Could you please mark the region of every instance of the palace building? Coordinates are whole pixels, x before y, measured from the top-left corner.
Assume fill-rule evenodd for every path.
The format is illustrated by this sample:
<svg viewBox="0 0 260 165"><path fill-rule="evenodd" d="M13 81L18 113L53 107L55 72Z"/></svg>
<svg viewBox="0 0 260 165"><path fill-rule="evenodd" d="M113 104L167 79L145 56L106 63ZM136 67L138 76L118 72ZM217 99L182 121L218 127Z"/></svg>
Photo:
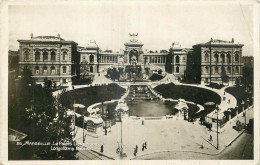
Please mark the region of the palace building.
<svg viewBox="0 0 260 165"><path fill-rule="evenodd" d="M59 36L61 35L55 36L39 36L35 37L31 33L31 39L27 40L18 40L20 45L19 50L19 69L20 73L25 69L30 69L34 78L35 78L38 83L43 83L45 78L58 84L67 85L72 83L72 79L76 77L78 71L77 66L79 62L79 55L77 51L77 44L73 41L66 41Z"/></svg>
<svg viewBox="0 0 260 165"><path fill-rule="evenodd" d="M233 38L231 41L215 40L211 38L210 42L193 45L193 51L192 56L188 56L189 58L187 63L188 71L187 69L189 79L193 79L196 83L207 84L214 82L214 83L229 82L234 83L236 79L242 77L242 59L241 61L242 54L242 50L243 44L235 43Z"/></svg>
<svg viewBox="0 0 260 165"><path fill-rule="evenodd" d="M138 75L140 70L149 68L156 73L160 70L174 75L176 79L191 83L195 83L208 84L213 82L217 83L224 82L235 82L236 78L242 77L242 50L243 44L235 43L233 38L232 41L215 40L211 39L210 42L193 45L193 48L182 48L180 44L174 42L168 50L152 51L143 50L143 43L138 40L138 33L129 33L129 41L124 43L124 49L117 52L109 50L102 51L95 41L91 41L86 47L79 47L75 41L66 41L59 36L41 36L35 37L31 36L30 40L17 40L20 44L19 55L19 66L20 74L25 69L30 69L34 78L39 82L43 82L46 78L58 84L67 85L71 84L74 79L83 78L87 75L95 74L106 70L113 67L118 69L121 68L128 69L138 68Z"/></svg>
<svg viewBox="0 0 260 165"><path fill-rule="evenodd" d="M90 43L84 48L79 49L80 54L81 58L80 62L81 64L81 74L85 75L87 73L97 73L102 71L112 66L121 67L119 66L134 65L140 65L143 67L153 66L156 69L161 69L168 72L175 74L183 78L186 68L186 61L188 49L178 48L171 48L173 51L170 52L166 50L161 50L160 52L146 51L143 50L143 43L138 40L138 34L129 34L129 41L124 43L125 49L118 52L113 52L110 50L101 51L99 47L95 41L90 41ZM172 72L174 64L178 69ZM171 63L171 60L176 58L170 58L176 56L177 61L173 60ZM167 70L167 62L171 66ZM179 67L179 72L178 70Z"/></svg>

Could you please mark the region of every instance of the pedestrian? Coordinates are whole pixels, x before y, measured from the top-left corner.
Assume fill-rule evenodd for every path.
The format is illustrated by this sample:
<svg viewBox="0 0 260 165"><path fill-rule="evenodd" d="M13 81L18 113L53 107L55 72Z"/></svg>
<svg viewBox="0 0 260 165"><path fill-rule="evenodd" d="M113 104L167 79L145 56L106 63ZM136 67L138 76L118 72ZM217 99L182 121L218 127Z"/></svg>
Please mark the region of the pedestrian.
<svg viewBox="0 0 260 165"><path fill-rule="evenodd" d="M104 149L103 145L101 145L101 149L100 152L103 153Z"/></svg>
<svg viewBox="0 0 260 165"><path fill-rule="evenodd" d="M210 140L208 141L212 141L212 135L210 135Z"/></svg>
<svg viewBox="0 0 260 165"><path fill-rule="evenodd" d="M105 135L107 135L107 129L105 129Z"/></svg>
<svg viewBox="0 0 260 165"><path fill-rule="evenodd" d="M143 144L142 146L142 150L143 152L145 148L145 144Z"/></svg>
<svg viewBox="0 0 260 165"><path fill-rule="evenodd" d="M138 152L138 146L136 144L136 155Z"/></svg>
<svg viewBox="0 0 260 165"><path fill-rule="evenodd" d="M136 156L136 148L134 151L134 156Z"/></svg>
<svg viewBox="0 0 260 165"><path fill-rule="evenodd" d="M144 120L142 120L142 125L144 125Z"/></svg>
<svg viewBox="0 0 260 165"><path fill-rule="evenodd" d="M120 150L119 146L116 150L116 153L119 154Z"/></svg>
<svg viewBox="0 0 260 165"><path fill-rule="evenodd" d="M145 142L144 145L145 149L147 149L147 142Z"/></svg>

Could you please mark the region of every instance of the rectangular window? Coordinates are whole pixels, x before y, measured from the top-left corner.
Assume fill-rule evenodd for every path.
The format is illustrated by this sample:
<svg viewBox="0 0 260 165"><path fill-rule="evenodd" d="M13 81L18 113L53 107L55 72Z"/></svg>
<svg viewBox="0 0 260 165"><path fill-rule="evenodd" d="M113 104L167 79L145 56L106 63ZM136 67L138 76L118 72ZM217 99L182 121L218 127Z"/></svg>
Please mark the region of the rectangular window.
<svg viewBox="0 0 260 165"><path fill-rule="evenodd" d="M63 69L63 73L66 73L66 66L64 66Z"/></svg>

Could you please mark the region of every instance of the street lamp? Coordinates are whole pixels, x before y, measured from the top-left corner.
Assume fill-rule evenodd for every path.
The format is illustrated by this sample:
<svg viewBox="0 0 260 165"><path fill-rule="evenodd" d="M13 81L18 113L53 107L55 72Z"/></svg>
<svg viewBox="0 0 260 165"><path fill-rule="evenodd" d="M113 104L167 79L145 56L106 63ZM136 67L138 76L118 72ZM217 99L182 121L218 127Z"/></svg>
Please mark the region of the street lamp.
<svg viewBox="0 0 260 165"><path fill-rule="evenodd" d="M218 114L220 109L217 103L216 105L216 109L215 113L217 113L217 150L219 150L219 143L218 132L219 134L218 129L218 122L219 118L218 120Z"/></svg>
<svg viewBox="0 0 260 165"><path fill-rule="evenodd" d="M246 116L244 111L244 104L245 104L244 100L241 101L242 111L245 116ZM245 118L245 126L246 124L246 117Z"/></svg>
<svg viewBox="0 0 260 165"><path fill-rule="evenodd" d="M123 142L122 135L123 137L122 133L123 129L122 130L123 126L122 128L122 121L123 123L122 118L122 111L120 108L118 112L117 113L117 114L119 118L119 122L121 122L121 141L120 154L120 158L122 159L124 155L123 150Z"/></svg>
<svg viewBox="0 0 260 165"><path fill-rule="evenodd" d="M249 101L250 101L248 97L246 101L247 101L247 106L248 104L247 109L248 111L249 105ZM245 129L246 127L246 109L245 111Z"/></svg>

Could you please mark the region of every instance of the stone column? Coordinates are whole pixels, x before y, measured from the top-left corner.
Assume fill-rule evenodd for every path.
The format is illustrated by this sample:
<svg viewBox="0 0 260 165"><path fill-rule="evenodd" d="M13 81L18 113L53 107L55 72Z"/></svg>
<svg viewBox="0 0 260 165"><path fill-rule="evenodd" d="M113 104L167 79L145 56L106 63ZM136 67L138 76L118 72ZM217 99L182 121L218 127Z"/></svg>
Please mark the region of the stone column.
<svg viewBox="0 0 260 165"><path fill-rule="evenodd" d="M43 61L43 52L42 51L38 51L40 52L40 61Z"/></svg>

